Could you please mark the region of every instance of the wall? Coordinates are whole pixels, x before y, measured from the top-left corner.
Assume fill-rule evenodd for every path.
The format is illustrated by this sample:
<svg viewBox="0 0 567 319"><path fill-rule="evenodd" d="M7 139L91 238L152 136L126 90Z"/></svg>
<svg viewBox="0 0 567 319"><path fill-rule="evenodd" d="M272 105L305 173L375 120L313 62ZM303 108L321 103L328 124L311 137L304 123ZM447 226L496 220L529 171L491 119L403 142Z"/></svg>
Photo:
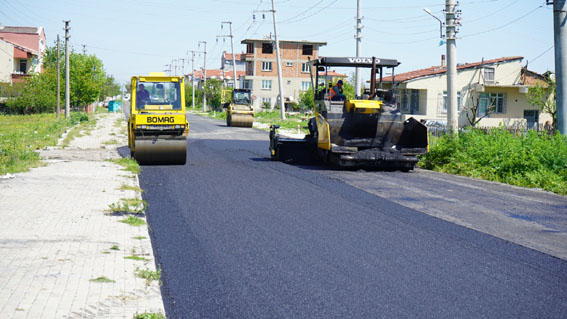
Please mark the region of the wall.
<svg viewBox="0 0 567 319"><path fill-rule="evenodd" d="M14 59L13 55L14 49L13 45L4 41L0 41L0 83L11 83L11 76L13 71Z"/></svg>

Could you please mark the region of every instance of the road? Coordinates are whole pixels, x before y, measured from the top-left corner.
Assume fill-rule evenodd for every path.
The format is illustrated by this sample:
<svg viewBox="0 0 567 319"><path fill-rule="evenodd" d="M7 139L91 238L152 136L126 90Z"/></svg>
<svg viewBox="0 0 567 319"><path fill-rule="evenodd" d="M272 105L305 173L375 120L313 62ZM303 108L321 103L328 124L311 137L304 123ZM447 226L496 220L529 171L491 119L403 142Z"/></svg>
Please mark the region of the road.
<svg viewBox="0 0 567 319"><path fill-rule="evenodd" d="M296 166L268 160L268 132L251 129L225 127L223 122L191 115L189 119L191 127L188 143L188 163L184 166L143 166L140 179L144 199L149 203L147 214L156 259L162 270L162 292L168 318L414 318L563 318L567 312L567 249L565 244L567 199L550 194L419 170L410 173L386 172L338 171L323 167Z"/></svg>

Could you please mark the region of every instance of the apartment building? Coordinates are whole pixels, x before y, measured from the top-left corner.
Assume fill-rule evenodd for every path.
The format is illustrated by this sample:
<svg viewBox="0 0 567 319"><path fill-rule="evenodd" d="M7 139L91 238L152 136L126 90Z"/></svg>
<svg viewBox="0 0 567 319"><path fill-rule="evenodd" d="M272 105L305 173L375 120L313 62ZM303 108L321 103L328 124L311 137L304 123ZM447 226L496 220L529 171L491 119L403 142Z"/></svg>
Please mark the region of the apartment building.
<svg viewBox="0 0 567 319"><path fill-rule="evenodd" d="M272 109L275 104L279 95L276 49L274 43L271 39L245 39L241 43L246 45L246 52L243 56L243 60L245 64L245 75L240 78L240 88L250 88L255 99L254 107L258 108L269 104ZM318 57L320 48L326 45L326 42L299 41L284 41L279 41L280 47L281 67L282 73L283 93L285 102L297 102L300 92L309 89L311 85L310 71L307 62Z"/></svg>

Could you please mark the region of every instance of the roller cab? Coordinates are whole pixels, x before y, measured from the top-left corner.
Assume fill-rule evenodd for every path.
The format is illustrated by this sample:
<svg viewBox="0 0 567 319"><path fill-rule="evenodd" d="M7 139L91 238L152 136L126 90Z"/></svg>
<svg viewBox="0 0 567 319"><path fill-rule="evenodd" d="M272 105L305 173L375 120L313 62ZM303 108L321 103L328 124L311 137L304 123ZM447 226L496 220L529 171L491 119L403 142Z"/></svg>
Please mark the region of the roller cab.
<svg viewBox="0 0 567 319"><path fill-rule="evenodd" d="M249 89L235 89L233 90L224 90L222 95L223 99L223 107L226 108L227 118L227 126L244 127L252 127L254 119L254 112L252 104L251 93Z"/></svg>
<svg viewBox="0 0 567 319"><path fill-rule="evenodd" d="M131 84L132 88L130 114L128 125L129 146L131 151L131 156L141 164L186 164L186 157L187 137L189 130L189 125L186 117L184 84L183 77L173 76L166 76L162 73L153 73L148 76L140 76L132 77Z"/></svg>
<svg viewBox="0 0 567 319"><path fill-rule="evenodd" d="M421 123L413 118L402 120L401 115L396 106L393 92L381 88L381 82L376 86L376 73L378 69L381 80L384 67L392 70L399 64L396 60L369 58L345 58L323 57L310 62L313 70L317 70L315 75L314 88L314 116L308 123L310 134L301 139L292 139L283 137L277 133L277 127L272 127L270 134L270 151L273 159L300 163L322 161L342 167L350 167L408 171L413 169L418 161L417 155L426 153L428 149L428 139L427 128ZM371 67L370 88L354 99L347 99L343 96L331 96L325 74L328 72L328 67Z"/></svg>

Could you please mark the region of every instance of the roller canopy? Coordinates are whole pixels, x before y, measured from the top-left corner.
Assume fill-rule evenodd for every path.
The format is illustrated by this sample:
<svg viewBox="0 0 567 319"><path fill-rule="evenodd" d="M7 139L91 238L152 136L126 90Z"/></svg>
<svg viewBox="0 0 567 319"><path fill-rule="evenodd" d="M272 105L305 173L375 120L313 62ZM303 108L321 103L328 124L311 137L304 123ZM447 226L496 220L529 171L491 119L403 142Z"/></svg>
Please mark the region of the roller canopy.
<svg viewBox="0 0 567 319"><path fill-rule="evenodd" d="M324 66L347 67L357 67L372 68L372 57L369 58L367 57L321 57L319 58L308 62L309 64L317 66ZM376 58L376 67L396 67L401 63L394 59L386 59Z"/></svg>

